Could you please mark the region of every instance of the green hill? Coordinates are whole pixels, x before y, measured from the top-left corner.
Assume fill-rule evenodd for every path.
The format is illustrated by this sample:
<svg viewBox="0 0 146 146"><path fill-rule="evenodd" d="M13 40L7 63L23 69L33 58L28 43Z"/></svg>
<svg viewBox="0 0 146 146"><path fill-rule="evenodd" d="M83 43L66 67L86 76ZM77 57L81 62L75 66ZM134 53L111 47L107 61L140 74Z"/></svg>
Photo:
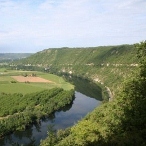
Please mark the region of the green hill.
<svg viewBox="0 0 146 146"><path fill-rule="evenodd" d="M74 65L83 64L81 65L91 64L98 65L102 63L132 63L135 61L136 57L134 57L135 52L134 45L121 45L119 46L108 46L85 48L61 48L47 49L32 55L26 59L25 59L21 62L24 64L30 64L37 65L35 64L50 65L55 65L53 64L60 65L66 65L70 64Z"/></svg>
<svg viewBox="0 0 146 146"><path fill-rule="evenodd" d="M120 84L123 80L125 78L130 75L131 72L137 68L137 62L136 52L137 52L134 46L135 45L121 45L117 46L103 46L99 47L79 48L61 48L47 49L32 55L29 57L22 60L14 63L18 65L17 67L18 69L22 69L25 64L25 69L32 69L37 66L38 67L45 69L51 73L60 74L71 74L75 76L80 76L84 78L89 78L96 82L99 82L105 86L110 87L111 90L113 95L115 95L115 87L116 89L120 88Z"/></svg>

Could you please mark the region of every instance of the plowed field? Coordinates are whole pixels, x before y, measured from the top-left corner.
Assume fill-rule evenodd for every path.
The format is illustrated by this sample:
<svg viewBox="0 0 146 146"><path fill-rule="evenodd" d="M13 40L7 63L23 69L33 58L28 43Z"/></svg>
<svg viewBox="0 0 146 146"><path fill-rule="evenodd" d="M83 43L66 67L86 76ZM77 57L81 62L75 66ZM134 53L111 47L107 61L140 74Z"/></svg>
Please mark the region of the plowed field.
<svg viewBox="0 0 146 146"><path fill-rule="evenodd" d="M51 83L51 81L44 79L40 77L31 77L17 76L12 76L12 78L13 78L19 82L38 82L47 83Z"/></svg>

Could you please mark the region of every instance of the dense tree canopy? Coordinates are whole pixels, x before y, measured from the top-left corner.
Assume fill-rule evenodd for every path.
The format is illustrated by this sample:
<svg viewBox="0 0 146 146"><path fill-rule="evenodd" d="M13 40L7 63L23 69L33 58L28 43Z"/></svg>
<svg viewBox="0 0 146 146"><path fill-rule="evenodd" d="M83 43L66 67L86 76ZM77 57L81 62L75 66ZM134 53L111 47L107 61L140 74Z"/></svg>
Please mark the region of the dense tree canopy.
<svg viewBox="0 0 146 146"><path fill-rule="evenodd" d="M4 93L0 94L0 102L3 106L0 107L0 137L1 137L7 134L16 130L24 130L26 126L27 126L31 123L35 122L39 122L40 119L46 117L50 114L69 104L73 101L74 97L74 90L70 90L66 91L61 88L53 88L53 89L41 91L42 92L33 93L24 95L20 94L6 94Z"/></svg>

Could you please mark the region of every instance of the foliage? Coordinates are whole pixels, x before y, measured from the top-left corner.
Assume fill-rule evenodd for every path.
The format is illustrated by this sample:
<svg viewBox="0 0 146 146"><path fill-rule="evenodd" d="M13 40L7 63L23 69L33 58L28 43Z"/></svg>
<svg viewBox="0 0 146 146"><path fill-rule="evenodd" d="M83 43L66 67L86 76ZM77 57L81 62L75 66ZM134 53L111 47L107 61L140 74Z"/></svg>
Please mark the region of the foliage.
<svg viewBox="0 0 146 146"><path fill-rule="evenodd" d="M72 90L66 91L61 88L54 88L50 90L46 90L39 92L35 93L27 94L23 96L22 94L9 94L1 93L0 98L0 102L3 106L0 107L0 133L0 137L11 132L15 130L19 130L23 129L24 130L26 126L33 122L38 121L42 118L47 116L57 110L58 110L66 105L71 103L74 98L74 91Z"/></svg>
<svg viewBox="0 0 146 146"><path fill-rule="evenodd" d="M92 113L88 114L83 120L78 122L75 126L71 127L69 133L64 137L60 139L56 136L57 143L55 141L54 146L96 146L98 145L103 146L110 146L108 145L117 146L123 146L127 145L134 146L142 146L146 145L146 116L146 80L144 72L145 72L146 66L145 62L146 58L146 54L144 52L146 48L146 42L143 42L137 45L142 50L138 51L139 60L140 60L140 68L137 73L133 78L127 79L124 83L122 88L120 92L114 100L110 102L103 104L99 107L95 109ZM41 146L43 146L43 143L47 143L47 140L43 142L42 141Z"/></svg>
<svg viewBox="0 0 146 146"><path fill-rule="evenodd" d="M146 56L145 58L146 54L146 41L143 42L139 43L141 44L137 44L135 45L138 50L138 54L137 57L139 58L140 66L140 70L141 68L140 72L141 76L145 78L146 78Z"/></svg>
<svg viewBox="0 0 146 146"><path fill-rule="evenodd" d="M108 62L117 63L123 63L123 64L128 62L129 63L133 63L133 61L136 61L136 58L132 55L137 53L135 51L133 45L121 45L119 46L110 46L98 47L80 48L65 48L47 49L37 53L25 59L18 61L20 62L14 62L17 64L21 64L19 63L26 64L37 65L35 64L44 65L48 64L51 65L62 65L60 64L67 65L74 65L81 64L83 65L92 63L96 65L98 65L102 63L110 63ZM127 53L126 57L125 54L125 53ZM68 62L65 61L68 60Z"/></svg>

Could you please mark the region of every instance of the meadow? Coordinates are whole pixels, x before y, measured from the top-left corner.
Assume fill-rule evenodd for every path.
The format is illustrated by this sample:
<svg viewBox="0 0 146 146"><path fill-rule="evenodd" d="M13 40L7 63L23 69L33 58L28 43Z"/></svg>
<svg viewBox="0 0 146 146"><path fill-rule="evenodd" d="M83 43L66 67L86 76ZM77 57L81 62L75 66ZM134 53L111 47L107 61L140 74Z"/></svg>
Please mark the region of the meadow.
<svg viewBox="0 0 146 146"><path fill-rule="evenodd" d="M55 87L60 87L64 89L65 90L69 90L74 88L74 86L68 83L62 78L55 75L41 72L33 71L23 71L11 70L7 70L3 68L1 68L0 71L0 93L20 93L25 94L30 93L37 92L41 91L45 89L51 89ZM26 76L33 76L31 75L36 75L33 77L35 80L35 77L39 77L47 80L51 82L28 82L20 82L13 78L13 76L25 76L27 78Z"/></svg>

